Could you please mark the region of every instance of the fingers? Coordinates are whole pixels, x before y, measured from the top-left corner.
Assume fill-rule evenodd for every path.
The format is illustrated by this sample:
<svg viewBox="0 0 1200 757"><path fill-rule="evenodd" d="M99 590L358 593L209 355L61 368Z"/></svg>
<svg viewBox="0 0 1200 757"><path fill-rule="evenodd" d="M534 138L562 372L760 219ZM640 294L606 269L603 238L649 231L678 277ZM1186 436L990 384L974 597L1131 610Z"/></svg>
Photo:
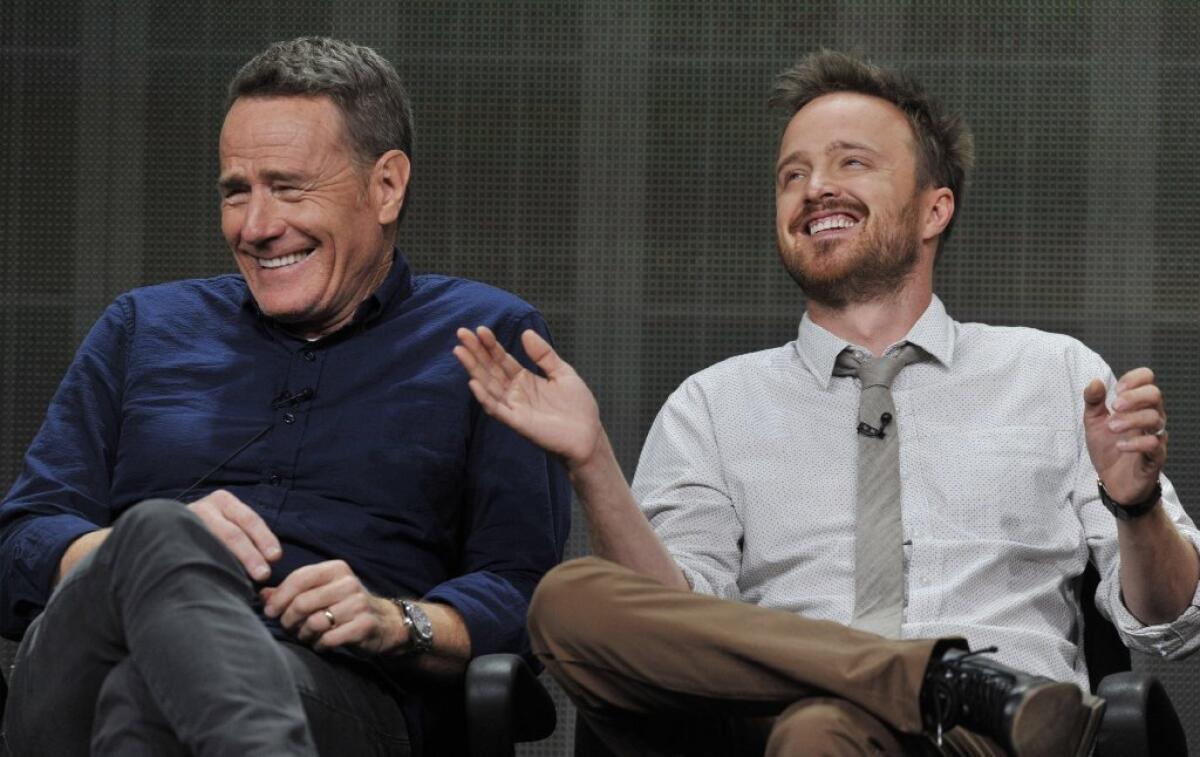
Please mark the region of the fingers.
<svg viewBox="0 0 1200 757"><path fill-rule="evenodd" d="M520 365L507 354L499 344L495 342L494 335L484 327L480 327L480 336L464 328L458 329L457 334L460 344L454 348L453 352L473 380L479 381L481 385L499 399L503 397L504 391L510 380L522 370ZM516 366L515 373L510 373L504 362L505 357ZM496 349L489 349L482 340L485 332Z"/></svg>
<svg viewBox="0 0 1200 757"><path fill-rule="evenodd" d="M493 332L487 326L480 326L476 329L480 342L490 355L495 365L499 367L506 378L511 379L519 375L525 368L500 345Z"/></svg>
<svg viewBox="0 0 1200 757"><path fill-rule="evenodd" d="M280 543L258 513L229 492L218 490L188 506L239 561L254 580L265 581L271 573L269 563L278 560L282 554Z"/></svg>
<svg viewBox="0 0 1200 757"><path fill-rule="evenodd" d="M1127 372L1120 378L1116 386L1116 391L1119 393L1127 389L1154 383L1155 375L1153 371L1147 367L1138 367Z"/></svg>
<svg viewBox="0 0 1200 757"><path fill-rule="evenodd" d="M1117 449L1122 452L1137 452L1152 458L1157 458L1164 453L1168 439L1168 434L1164 431L1161 435L1145 433L1119 439L1116 443Z"/></svg>
<svg viewBox="0 0 1200 757"><path fill-rule="evenodd" d="M1115 396L1111 405L1111 414L1104 403L1107 393L1102 382L1096 378L1084 389L1085 417L1107 417L1106 424L1111 431L1118 433L1129 431L1138 434L1157 434L1165 428L1166 418L1161 389L1155 384L1153 371L1144 366L1132 370L1123 375L1114 388Z"/></svg>
<svg viewBox="0 0 1200 757"><path fill-rule="evenodd" d="M363 647L365 642L376 640L381 634L379 614L375 611L374 604L377 599L364 592L350 596L331 607L328 611L335 616L336 624L331 626L324 612L314 614L305 625L301 640L312 645L318 651L349 645Z"/></svg>
<svg viewBox="0 0 1200 757"><path fill-rule="evenodd" d="M1166 416L1161 389L1154 383L1154 374L1149 368L1141 367L1132 370L1123 375L1116 385L1116 396L1112 404L1112 413L1107 422L1110 431L1126 434L1118 443L1118 449L1125 451L1153 452L1165 444L1162 434L1166 426ZM1136 438L1140 436L1150 436L1154 441Z"/></svg>
<svg viewBox="0 0 1200 757"><path fill-rule="evenodd" d="M1123 412L1145 408L1153 408L1161 406L1163 398L1160 388L1153 384L1147 384L1119 391L1113 403L1113 409L1117 412Z"/></svg>
<svg viewBox="0 0 1200 757"><path fill-rule="evenodd" d="M378 638L381 632L380 613L376 612L377 598L370 595L345 561L336 560L305 566L296 570L277 587L264 589L259 593L264 602L264 615L278 618L281 626L300 641L321 650L349 644L356 645Z"/></svg>
<svg viewBox="0 0 1200 757"><path fill-rule="evenodd" d="M1116 413L1109 417L1107 424L1111 431L1118 433L1132 430L1141 434L1157 434L1159 430L1165 427L1165 417L1156 407L1141 410Z"/></svg>
<svg viewBox="0 0 1200 757"><path fill-rule="evenodd" d="M455 353L474 378L483 378L471 370L473 365L478 364L481 371L485 371L498 379L513 379L523 371L524 367L500 345L493 332L487 326L479 326L474 333L462 327L456 332L460 342L460 347L455 347ZM521 335L522 345L530 359L550 378L569 367L542 336L532 329L526 329Z"/></svg>
<svg viewBox="0 0 1200 757"><path fill-rule="evenodd" d="M548 378L553 378L561 373L573 370L568 363L560 358L556 352L544 338L535 331L528 329L521 336L523 346L527 354Z"/></svg>
<svg viewBox="0 0 1200 757"><path fill-rule="evenodd" d="M1084 403L1084 420L1092 419L1097 421L1108 414L1108 410L1105 404L1107 393L1106 385L1099 379L1094 379L1085 387L1083 395Z"/></svg>
<svg viewBox="0 0 1200 757"><path fill-rule="evenodd" d="M295 616L284 617L298 598L308 592L319 591L345 577L354 578L354 574L344 561L334 560L304 566L295 570L278 585L269 591L265 590L260 593L264 600L264 615L280 618L281 623L286 629L297 625ZM327 605L312 605L313 596L295 609L304 616Z"/></svg>

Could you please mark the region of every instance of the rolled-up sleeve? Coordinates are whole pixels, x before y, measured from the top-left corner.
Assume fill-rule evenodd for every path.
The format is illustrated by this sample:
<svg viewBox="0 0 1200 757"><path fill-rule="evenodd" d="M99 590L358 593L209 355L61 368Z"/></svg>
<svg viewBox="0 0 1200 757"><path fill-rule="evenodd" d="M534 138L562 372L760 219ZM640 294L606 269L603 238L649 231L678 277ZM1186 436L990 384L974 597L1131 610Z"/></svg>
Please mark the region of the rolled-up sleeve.
<svg viewBox="0 0 1200 757"><path fill-rule="evenodd" d="M468 456L462 558L457 575L428 591L424 599L451 605L462 615L471 639L472 657L505 650L531 656L525 625L528 606L535 587L545 573L561 561L570 523L570 487L563 463L477 408ZM520 346L520 333L530 328L549 341L548 329L539 314L531 313L496 327L497 339L527 367L533 369Z"/></svg>
<svg viewBox="0 0 1200 757"><path fill-rule="evenodd" d="M1096 594L1097 607L1113 622L1125 644L1133 650L1169 659L1177 659L1195 652L1200 646L1200 585L1193 594L1190 605L1175 619L1167 623L1148 625L1141 623L1128 609L1123 601L1120 580L1120 556L1116 546L1115 525L1110 523L1114 531L1112 539L1095 541L1093 551L1101 568L1101 581ZM1161 483L1163 488L1162 505L1181 535L1200 553L1200 534L1180 504L1177 492L1164 476ZM1111 521L1113 517L1106 510L1102 513ZM1097 497L1095 507L1104 510Z"/></svg>
<svg viewBox="0 0 1200 757"><path fill-rule="evenodd" d="M1111 387L1117 380L1109 366L1091 350L1082 352L1075 368L1076 417L1080 419L1078 431L1080 441L1074 486L1078 511L1086 536L1091 558L1101 576L1095 597L1096 608L1113 623L1123 641L1130 649L1155 656L1173 659L1188 655L1200 648L1200 585L1196 590L1188 607L1172 622L1147 625L1138 620L1124 604L1120 575L1120 557L1115 519L1100 501L1097 485L1097 474L1088 453L1082 426L1083 409L1082 388L1097 375ZM1200 553L1200 533L1180 502L1177 491L1166 477L1162 476L1162 505L1179 533Z"/></svg>
<svg viewBox="0 0 1200 757"><path fill-rule="evenodd" d="M708 403L698 382L693 379L686 382L670 396L654 421L643 448L633 486L633 493L649 522L678 565L694 591L728 599L741 599L737 581L741 563L740 543L743 529L724 479Z"/></svg>
<svg viewBox="0 0 1200 757"><path fill-rule="evenodd" d="M105 311L83 342L51 402L45 420L27 452L21 473L0 506L0 635L18 639L48 600L63 551L78 537L109 523L110 475L120 430L120 399L123 385L128 319L122 300L118 300Z"/></svg>

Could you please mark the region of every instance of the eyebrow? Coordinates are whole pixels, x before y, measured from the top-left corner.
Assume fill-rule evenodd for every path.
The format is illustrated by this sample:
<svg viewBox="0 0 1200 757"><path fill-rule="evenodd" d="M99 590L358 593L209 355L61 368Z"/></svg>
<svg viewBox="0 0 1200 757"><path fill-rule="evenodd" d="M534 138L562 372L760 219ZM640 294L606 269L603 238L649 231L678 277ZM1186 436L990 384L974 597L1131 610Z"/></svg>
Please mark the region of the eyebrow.
<svg viewBox="0 0 1200 757"><path fill-rule="evenodd" d="M841 151L862 151L876 155L880 154L878 150L868 145L861 143L838 140L829 144L825 151L826 156ZM796 150L780 159L776 167L776 171L780 170L785 166L802 158L805 153L801 150Z"/></svg>
<svg viewBox="0 0 1200 757"><path fill-rule="evenodd" d="M869 152L873 154L878 154L878 150L866 144L843 141L835 141L829 145L826 150L826 155L839 151L862 151Z"/></svg>
<svg viewBox="0 0 1200 757"><path fill-rule="evenodd" d="M270 183L303 183L307 181L306 177L300 173L275 170L271 170L263 173L261 177ZM246 186L249 181L240 172L222 177L218 180L218 188L224 190Z"/></svg>

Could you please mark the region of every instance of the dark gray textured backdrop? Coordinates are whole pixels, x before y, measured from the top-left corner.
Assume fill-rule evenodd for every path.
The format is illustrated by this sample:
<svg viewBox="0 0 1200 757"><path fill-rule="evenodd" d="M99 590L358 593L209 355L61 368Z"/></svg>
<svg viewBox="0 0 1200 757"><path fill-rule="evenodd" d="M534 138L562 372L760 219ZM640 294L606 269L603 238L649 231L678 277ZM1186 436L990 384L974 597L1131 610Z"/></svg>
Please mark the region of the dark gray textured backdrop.
<svg viewBox="0 0 1200 757"><path fill-rule="evenodd" d="M773 253L771 171L779 122L763 105L773 74L814 46L852 47L914 71L971 119L977 135L979 167L939 275L939 291L958 319L1029 325L1074 334L1101 351L1118 371L1143 363L1156 367L1167 394L1172 429L1169 474L1200 517L1199 258L1200 100L1200 2L958 0L819 2L339 2L197 2L1 0L0 22L0 487L7 487L76 344L110 298L133 285L231 270L217 230L216 149L224 84L242 61L272 40L308 33L332 34L374 46L395 62L412 90L418 126L413 203L400 242L418 268L480 278L515 291L543 308L564 354L595 387L617 449L630 474L644 433L663 399L685 375L726 356L791 340L804 303ZM1200 741L1200 663L1138 660L1164 677L1197 745ZM557 737L526 754L563 754L572 729L566 716ZM570 553L586 549L578 517Z"/></svg>

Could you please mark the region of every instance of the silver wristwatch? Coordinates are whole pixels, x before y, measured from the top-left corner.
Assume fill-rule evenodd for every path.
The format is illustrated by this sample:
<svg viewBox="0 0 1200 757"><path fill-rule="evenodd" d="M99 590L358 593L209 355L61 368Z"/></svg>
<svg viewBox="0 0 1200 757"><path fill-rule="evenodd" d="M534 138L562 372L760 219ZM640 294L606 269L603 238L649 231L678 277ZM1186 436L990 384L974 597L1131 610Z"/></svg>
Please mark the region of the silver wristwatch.
<svg viewBox="0 0 1200 757"><path fill-rule="evenodd" d="M408 652L412 654L421 654L430 651L433 646L433 626L425 612L416 603L403 599L395 599L391 600L400 608L404 625L408 631L411 644Z"/></svg>

